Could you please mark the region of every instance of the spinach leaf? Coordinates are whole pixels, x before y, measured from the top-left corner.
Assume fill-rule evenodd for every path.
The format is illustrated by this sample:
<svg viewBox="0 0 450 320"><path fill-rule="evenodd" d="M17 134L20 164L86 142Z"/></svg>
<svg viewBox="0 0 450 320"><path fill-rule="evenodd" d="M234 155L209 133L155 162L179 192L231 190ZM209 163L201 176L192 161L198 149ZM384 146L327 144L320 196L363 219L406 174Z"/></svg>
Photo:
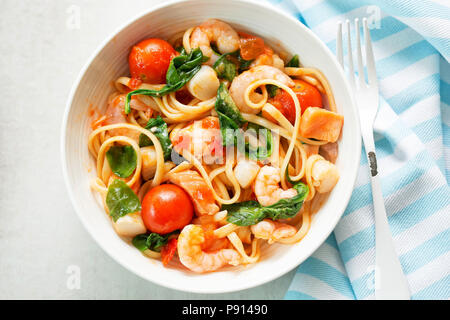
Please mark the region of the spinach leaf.
<svg viewBox="0 0 450 320"><path fill-rule="evenodd" d="M236 132L245 122L239 110L235 104L228 91L225 85L221 83L218 90L217 95L215 106L215 109L218 115L222 137L223 142L223 146L232 145L237 145Z"/></svg>
<svg viewBox="0 0 450 320"><path fill-rule="evenodd" d="M219 52L219 50L216 43L212 42L213 43L210 43L211 48L214 53L215 54L219 56L222 55Z"/></svg>
<svg viewBox="0 0 450 320"><path fill-rule="evenodd" d="M255 60L254 59L250 60L246 60L241 57L240 52L239 50L234 53L238 61L239 65L238 71L241 72L245 71L250 68L251 63Z"/></svg>
<svg viewBox="0 0 450 320"><path fill-rule="evenodd" d="M299 182L292 187L298 192L296 196L288 199L282 199L270 206L262 206L256 201L249 201L237 203L229 205L222 205L222 210L227 210L228 214L227 221L239 226L248 226L256 224L266 218L274 220L292 218L299 212L310 189L304 184Z"/></svg>
<svg viewBox="0 0 450 320"><path fill-rule="evenodd" d="M254 60L246 60L242 58L240 54L240 49L230 53L226 53L220 56L213 66L214 69L220 78L225 79L231 82L237 74L244 71L248 69Z"/></svg>
<svg viewBox="0 0 450 320"><path fill-rule="evenodd" d="M167 244L168 242L169 237L173 234L178 232L179 231L175 231L165 235L161 235L157 233L143 234L138 235L133 238L132 243L135 247L141 251L150 250L158 252L160 252L161 248Z"/></svg>
<svg viewBox="0 0 450 320"><path fill-rule="evenodd" d="M265 147L261 146L255 147L248 142L245 143L245 152L248 158L255 160L262 160L267 158L271 156L272 152L272 134L268 129L253 123L250 123L248 126L247 131L252 130L255 134L258 134L260 139L264 135L264 140L263 144Z"/></svg>
<svg viewBox="0 0 450 320"><path fill-rule="evenodd" d="M146 234L141 234L136 236L132 239L132 243L138 250L143 251L144 251L148 249L147 245L147 241L148 235Z"/></svg>
<svg viewBox="0 0 450 320"><path fill-rule="evenodd" d="M217 97L215 105L215 110L225 115L229 118L235 123L239 127L246 122L245 121L242 116L238 108L235 103L231 97L225 84L221 83L217 92Z"/></svg>
<svg viewBox="0 0 450 320"><path fill-rule="evenodd" d="M118 176L122 178L126 178L130 176L134 171L136 167L137 163L137 156L135 151L132 146L125 145L127 146L114 146L110 147L106 153L106 157L110 167L113 172Z"/></svg>
<svg viewBox="0 0 450 320"><path fill-rule="evenodd" d="M201 64L210 58L203 56L202 52L198 47L187 54L183 48L179 55L171 60L169 67L166 74L166 84L161 90L140 89L129 92L126 97L125 108L125 113L128 114L131 110L129 104L132 96L137 95L144 95L156 97L160 97L176 91L182 88L201 68Z"/></svg>
<svg viewBox="0 0 450 320"><path fill-rule="evenodd" d="M248 226L256 224L264 219L266 216L265 212L262 210L260 204L256 201L253 200L226 205L222 205L222 210L227 210L228 214L227 221L236 225L241 226Z"/></svg>
<svg viewBox="0 0 450 320"><path fill-rule="evenodd" d="M229 59L230 54L228 53L229 54L224 54L220 56L216 62L214 63L213 68L216 72L219 78L224 79L225 79L231 82L237 74L237 66L230 60Z"/></svg>
<svg viewBox="0 0 450 320"><path fill-rule="evenodd" d="M186 54L186 52L183 46L179 46L175 48L176 51L182 54Z"/></svg>
<svg viewBox="0 0 450 320"><path fill-rule="evenodd" d="M286 65L286 67L298 67L296 68L300 67L299 57L296 53L296 55L294 55L291 59Z"/></svg>
<svg viewBox="0 0 450 320"><path fill-rule="evenodd" d="M138 197L128 185L123 181L119 179L115 179L109 186L106 198L106 203L109 210L110 215L114 221L117 221L119 218L131 213L137 212L141 210L141 205Z"/></svg>
<svg viewBox="0 0 450 320"><path fill-rule="evenodd" d="M269 130L255 124L250 123L247 130L253 130L255 134L262 132L264 134L265 146L264 148L260 146L258 147L251 146L248 142L244 142L244 132L240 128L245 122L239 110L232 99L225 85L222 83L218 90L215 106L215 109L218 114L223 146L236 146L240 148L244 147L246 149L240 151L246 153L249 158L259 160L265 159L271 155L272 151L272 136Z"/></svg>
<svg viewBox="0 0 450 320"><path fill-rule="evenodd" d="M267 84L266 87L267 90L270 98L271 98L275 97L278 91L278 87L275 85Z"/></svg>
<svg viewBox="0 0 450 320"><path fill-rule="evenodd" d="M165 160L168 160L171 154L172 150L172 145L171 141L169 137L167 124L165 122L159 114L158 117L150 119L145 127L147 129L153 133L157 137L161 144L164 154ZM139 146L141 147L150 146L154 144L146 135L142 134L139 137Z"/></svg>

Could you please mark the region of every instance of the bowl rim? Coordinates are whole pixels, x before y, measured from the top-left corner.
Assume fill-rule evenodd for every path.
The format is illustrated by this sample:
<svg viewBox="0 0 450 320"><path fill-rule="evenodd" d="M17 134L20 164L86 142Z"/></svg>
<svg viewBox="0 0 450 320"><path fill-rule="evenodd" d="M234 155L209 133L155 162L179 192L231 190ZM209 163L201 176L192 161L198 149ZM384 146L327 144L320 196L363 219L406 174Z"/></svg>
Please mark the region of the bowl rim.
<svg viewBox="0 0 450 320"><path fill-rule="evenodd" d="M67 164L66 145L66 136L68 119L75 95L82 79L92 63L109 42L113 40L116 35L143 17L155 11L180 3L189 2L189 0L166 0L143 12L132 17L115 29L100 43L89 57L79 72L71 88L65 107L61 129L60 143L63 178L70 200L75 211L83 226L98 245L116 262L130 272L148 281L164 287L185 292L205 294L209 293L215 294L235 292L259 286L274 280L284 275L297 267L312 255L325 241L334 230L337 224L341 218L350 199L352 192L345 194L341 201L345 203L345 206L340 214L336 214L334 220L330 221L324 229L322 239L305 251L303 258L299 259L288 268L275 271L269 276L261 280L250 283L235 286L231 288L205 289L201 288L188 288L161 281L158 277L150 278L145 274L134 268L120 258L114 251L105 246L98 235L82 216L81 210L74 196L74 191L70 183ZM343 86L349 95L351 103L347 106L356 117L355 127L356 135L353 140L356 152L356 163L359 164L361 157L361 133L359 119L359 115L354 96L346 76L333 53L317 35L309 28L283 10L268 3L255 0L232 0L233 2L248 3L273 11L294 23L305 32L315 39L320 47L326 54L330 60L330 63L334 63L338 67L337 69L344 81ZM356 181L359 165L355 165L347 176L353 190Z"/></svg>

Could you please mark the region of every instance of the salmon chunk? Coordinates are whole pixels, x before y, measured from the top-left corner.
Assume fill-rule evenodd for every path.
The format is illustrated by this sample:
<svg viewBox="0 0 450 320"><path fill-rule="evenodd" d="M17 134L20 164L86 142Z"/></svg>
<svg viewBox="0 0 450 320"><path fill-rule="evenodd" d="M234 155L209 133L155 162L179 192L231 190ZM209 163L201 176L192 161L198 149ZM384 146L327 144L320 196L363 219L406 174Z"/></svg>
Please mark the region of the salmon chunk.
<svg viewBox="0 0 450 320"><path fill-rule="evenodd" d="M185 190L189 195L194 205L195 211L198 216L205 215L212 215L218 212L219 208L215 201L214 195L211 190L203 179L198 172L191 170L184 171L175 173L171 173L169 179L170 182L179 186Z"/></svg>
<svg viewBox="0 0 450 320"><path fill-rule="evenodd" d="M315 107L311 107L306 109L301 118L300 125L300 135L306 138L311 138L331 142L336 142L340 135L344 120L343 116L336 113L321 108Z"/></svg>

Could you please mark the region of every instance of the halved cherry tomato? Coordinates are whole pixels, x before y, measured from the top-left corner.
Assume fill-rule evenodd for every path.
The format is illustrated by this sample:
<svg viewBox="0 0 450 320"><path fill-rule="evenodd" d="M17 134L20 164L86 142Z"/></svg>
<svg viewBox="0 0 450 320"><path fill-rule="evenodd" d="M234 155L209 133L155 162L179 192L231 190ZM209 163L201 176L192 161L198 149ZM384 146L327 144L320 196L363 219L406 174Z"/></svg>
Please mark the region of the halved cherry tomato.
<svg viewBox="0 0 450 320"><path fill-rule="evenodd" d="M240 54L242 58L246 60L250 60L254 59L265 52L265 45L264 40L256 36L244 33L240 33Z"/></svg>
<svg viewBox="0 0 450 320"><path fill-rule="evenodd" d="M142 41L134 46L133 47L129 56L129 67L132 78L139 79L147 83L165 83L166 74L171 60L178 54L175 50L168 42L161 39L151 38Z"/></svg>
<svg viewBox="0 0 450 320"><path fill-rule="evenodd" d="M161 255L162 261L164 266L168 265L168 264L174 256L177 249L177 240L176 238L172 238L172 239L168 241L167 245L164 246L161 250Z"/></svg>
<svg viewBox="0 0 450 320"><path fill-rule="evenodd" d="M181 187L171 184L162 184L150 190L145 196L142 202L142 207L141 214L145 227L152 232L162 234L166 234L176 230L180 229L189 224L193 216L193 204L188 195Z"/></svg>
<svg viewBox="0 0 450 320"><path fill-rule="evenodd" d="M294 80L295 85L291 88L295 92L300 104L302 114L308 107L323 107L322 98L320 93L318 89L314 86L302 80ZM273 105L293 124L295 123L295 106L294 102L291 97L286 91L282 90L278 90L277 95L268 101Z"/></svg>

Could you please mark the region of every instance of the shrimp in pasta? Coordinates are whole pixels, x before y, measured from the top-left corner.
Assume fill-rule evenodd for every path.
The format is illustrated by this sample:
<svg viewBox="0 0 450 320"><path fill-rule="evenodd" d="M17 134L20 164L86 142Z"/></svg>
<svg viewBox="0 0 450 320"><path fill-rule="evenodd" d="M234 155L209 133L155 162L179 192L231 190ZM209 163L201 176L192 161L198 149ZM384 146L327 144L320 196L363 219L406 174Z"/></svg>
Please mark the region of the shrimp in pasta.
<svg viewBox="0 0 450 320"><path fill-rule="evenodd" d="M279 185L280 179L280 169L270 166L263 166L259 171L254 183L254 191L258 201L261 205L265 206L269 206L277 202L281 199L290 198L294 197L297 193L297 191L291 188L284 191Z"/></svg>
<svg viewBox="0 0 450 320"><path fill-rule="evenodd" d="M288 86L293 86L293 82L292 79L280 70L274 67L263 65L254 67L249 70L244 72L235 78L232 83L230 89L230 93L234 101L241 111L242 112L255 114L259 112L262 106L258 108L254 108L248 104L248 99L246 102L246 91L251 83L263 79L271 79L276 80ZM253 93L253 100L260 98L261 94Z"/></svg>
<svg viewBox="0 0 450 320"><path fill-rule="evenodd" d="M204 231L200 226L194 225L186 225L183 229L179 236L177 248L179 257L182 264L191 270L200 273L214 271L226 265L233 265L235 266L241 263L241 258L238 252L232 249L221 249L210 253L203 251L202 244L205 244L205 236Z"/></svg>
<svg viewBox="0 0 450 320"><path fill-rule="evenodd" d="M233 52L239 49L239 37L236 31L231 26L224 22L216 19L209 19L193 30L191 37L190 47L195 48L199 47L205 56L210 58L208 64L212 65L216 61L218 56L216 55L211 47L211 43L215 43L219 52L222 54Z"/></svg>
<svg viewBox="0 0 450 320"><path fill-rule="evenodd" d="M268 240L269 243L272 243L284 238L288 238L294 236L297 231L296 228L290 225L266 219L256 224L251 226L251 231L255 236L257 238Z"/></svg>

